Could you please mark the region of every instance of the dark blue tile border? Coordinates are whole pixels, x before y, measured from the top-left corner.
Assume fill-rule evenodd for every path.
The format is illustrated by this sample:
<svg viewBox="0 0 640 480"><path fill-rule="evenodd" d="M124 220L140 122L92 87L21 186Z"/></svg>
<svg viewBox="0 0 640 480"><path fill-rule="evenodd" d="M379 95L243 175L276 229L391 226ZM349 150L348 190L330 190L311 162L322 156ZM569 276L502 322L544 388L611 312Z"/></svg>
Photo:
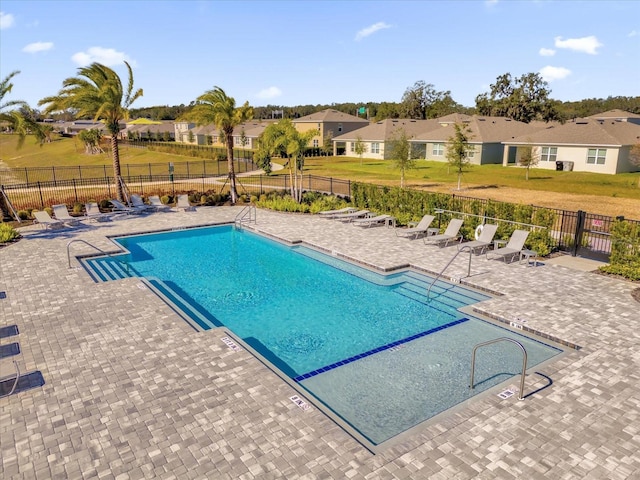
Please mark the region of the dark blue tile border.
<svg viewBox="0 0 640 480"><path fill-rule="evenodd" d="M0 291L0 299L5 299L6 297L6 292L4 291Z"/></svg>
<svg viewBox="0 0 640 480"><path fill-rule="evenodd" d="M320 374L345 365L377 353L396 347L414 340L431 334L463 323L469 320L468 318L462 318L449 323L411 336L404 339L393 342L377 348L363 353L312 371L296 377L295 376L294 381L299 382Z"/></svg>

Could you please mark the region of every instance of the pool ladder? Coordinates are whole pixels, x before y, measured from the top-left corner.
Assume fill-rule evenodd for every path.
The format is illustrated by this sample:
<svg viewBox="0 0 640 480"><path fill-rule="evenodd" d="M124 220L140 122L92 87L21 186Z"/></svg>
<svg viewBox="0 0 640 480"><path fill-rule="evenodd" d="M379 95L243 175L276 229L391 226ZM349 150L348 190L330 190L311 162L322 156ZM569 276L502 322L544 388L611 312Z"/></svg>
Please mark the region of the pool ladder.
<svg viewBox="0 0 640 480"><path fill-rule="evenodd" d="M255 205L246 205L236 216L234 222L237 227L242 228L243 223L252 223L250 222L257 223L257 216L256 209Z"/></svg>
<svg viewBox="0 0 640 480"><path fill-rule="evenodd" d="M470 276L471 270L471 262L473 251L472 247L466 246L462 246L456 253L449 261L432 282L429 286L427 290L427 300L429 300L431 290L433 286L442 276L445 271L457 257L462 251L469 250L469 259L467 276Z"/></svg>
<svg viewBox="0 0 640 480"><path fill-rule="evenodd" d="M477 344L473 349L471 367L471 374L469 387L470 391L474 389L474 380L475 366L476 352L478 348L502 341L510 342L516 344L521 350L523 354L523 361L518 400L524 400L524 388L525 376L527 361L527 353L525 347L519 342L513 339L506 337L501 337Z"/></svg>

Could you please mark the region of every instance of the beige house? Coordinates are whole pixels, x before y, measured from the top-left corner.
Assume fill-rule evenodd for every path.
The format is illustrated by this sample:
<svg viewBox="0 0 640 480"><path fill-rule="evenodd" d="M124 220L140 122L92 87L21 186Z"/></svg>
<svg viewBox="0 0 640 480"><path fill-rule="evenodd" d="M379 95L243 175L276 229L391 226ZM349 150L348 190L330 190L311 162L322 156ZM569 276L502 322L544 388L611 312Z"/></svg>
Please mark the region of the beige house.
<svg viewBox="0 0 640 480"><path fill-rule="evenodd" d="M356 145L359 139L362 143L364 148L364 152L361 158L384 160L390 159L390 144L399 134L402 129L408 138L412 138L422 132L438 128L437 120L386 119L335 137L333 139L334 155L343 154L347 156L355 157L359 156L356 151Z"/></svg>
<svg viewBox="0 0 640 480"><path fill-rule="evenodd" d="M606 112L601 113L587 117L587 118L591 119L600 120L612 120L632 123L640 125L640 115L618 109L614 109Z"/></svg>
<svg viewBox="0 0 640 480"><path fill-rule="evenodd" d="M539 157L537 168L556 170L569 170L611 174L640 171L640 167L633 165L629 159L629 153L632 146L640 143L640 124L617 118L610 119L600 116L574 120L563 125L553 125L528 136L522 136L503 142L505 146L505 154L502 165L508 165L508 156L514 153L518 159L524 148L533 147L535 152Z"/></svg>
<svg viewBox="0 0 640 480"><path fill-rule="evenodd" d="M325 137L335 138L336 137L363 127L369 124L369 121L358 117L331 109L325 110L292 120L292 122L297 130L302 133L311 130L315 130L319 133L311 139L309 146L315 148L319 148L323 146Z"/></svg>

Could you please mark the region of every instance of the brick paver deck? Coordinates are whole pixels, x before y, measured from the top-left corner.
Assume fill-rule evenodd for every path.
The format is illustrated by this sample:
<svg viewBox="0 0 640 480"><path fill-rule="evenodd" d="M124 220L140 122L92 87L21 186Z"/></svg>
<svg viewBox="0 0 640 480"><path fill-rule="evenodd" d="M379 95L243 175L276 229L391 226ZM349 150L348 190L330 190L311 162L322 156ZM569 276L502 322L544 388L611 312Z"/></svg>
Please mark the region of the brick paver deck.
<svg viewBox="0 0 640 480"><path fill-rule="evenodd" d="M623 479L640 478L640 306L629 294L638 285L560 266L543 265L535 268L474 257L471 276L462 280L504 294L478 305L482 312L581 346L542 368L554 383L523 401L482 395L402 436L373 455L316 407L304 412L288 399L297 392L245 350L234 351L222 342L220 331L195 332L136 278L97 284L75 263L68 269L66 245L71 239L83 239L107 251L116 249L106 235L141 232L233 220L240 207L203 207L194 212L157 213L53 232L27 227L21 242L0 249L0 306L0 326L18 324L22 370L41 370L47 384L0 400L0 477L4 479L138 479L142 478L261 479ZM386 270L405 264L439 272L457 247L441 248L402 238L384 226L365 229L309 215L283 214L259 210L256 230L290 241L300 240ZM464 277L468 258L461 254L446 276ZM528 392L545 385L534 375L527 375ZM71 247L74 254L91 253L92 249L78 242Z"/></svg>

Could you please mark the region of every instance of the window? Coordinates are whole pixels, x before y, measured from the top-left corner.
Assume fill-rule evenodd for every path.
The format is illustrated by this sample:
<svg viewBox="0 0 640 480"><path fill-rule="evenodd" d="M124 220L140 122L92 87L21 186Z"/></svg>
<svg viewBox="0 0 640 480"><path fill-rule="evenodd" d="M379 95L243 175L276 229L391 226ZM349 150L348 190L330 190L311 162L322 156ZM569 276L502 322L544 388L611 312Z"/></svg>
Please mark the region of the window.
<svg viewBox="0 0 640 480"><path fill-rule="evenodd" d="M475 156L475 149L468 149L466 153L466 158L471 159L473 159Z"/></svg>
<svg viewBox="0 0 640 480"><path fill-rule="evenodd" d="M606 149L588 149L587 164L591 164L604 165L606 156Z"/></svg>
<svg viewBox="0 0 640 480"><path fill-rule="evenodd" d="M541 152L540 161L553 162L555 162L557 158L557 147L542 147Z"/></svg>
<svg viewBox="0 0 640 480"><path fill-rule="evenodd" d="M434 145L433 143L432 152L433 156L442 156L444 153L444 145L439 143L435 143Z"/></svg>
<svg viewBox="0 0 640 480"><path fill-rule="evenodd" d="M342 132L343 128L343 127L342 123L339 123L338 126L338 132Z"/></svg>
<svg viewBox="0 0 640 480"><path fill-rule="evenodd" d="M243 146L242 137L237 136L235 137L234 138L234 144L237 146Z"/></svg>
<svg viewBox="0 0 640 480"><path fill-rule="evenodd" d="M373 142L371 145L371 153L375 154L379 154L380 152L379 143L377 142Z"/></svg>
<svg viewBox="0 0 640 480"><path fill-rule="evenodd" d="M317 148L319 147L319 143L318 139L313 139L313 148Z"/></svg>
<svg viewBox="0 0 640 480"><path fill-rule="evenodd" d="M355 152L355 146L356 142L350 142L350 150L351 152Z"/></svg>

